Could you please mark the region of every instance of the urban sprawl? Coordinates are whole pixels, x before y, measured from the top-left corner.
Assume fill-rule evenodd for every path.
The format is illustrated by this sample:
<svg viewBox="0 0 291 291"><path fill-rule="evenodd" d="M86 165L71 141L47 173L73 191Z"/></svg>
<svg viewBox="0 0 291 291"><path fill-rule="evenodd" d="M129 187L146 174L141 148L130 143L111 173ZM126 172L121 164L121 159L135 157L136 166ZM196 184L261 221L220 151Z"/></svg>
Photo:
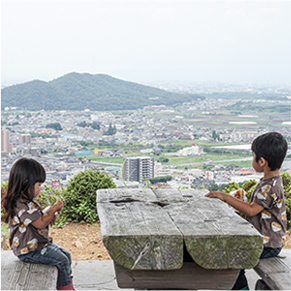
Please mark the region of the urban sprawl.
<svg viewBox="0 0 291 291"><path fill-rule="evenodd" d="M258 180L262 175L254 172L251 166L252 156L250 146L253 139L260 134L269 131L280 131L290 141L291 137L290 128L290 120L282 120L280 126L266 123L262 126L258 126L261 119L260 115L253 114L249 115L236 113L226 115L223 108L230 107L238 102L251 102L242 100L226 99L211 99L207 98L173 108L162 105L150 106L135 111L111 112L93 112L89 109L82 111L45 111L31 112L14 108L6 108L2 112L1 121L2 125L1 138L2 145L1 160L1 182L8 181L9 172L15 160L23 156L35 158L43 164L47 173L46 185L54 187L65 187L69 180L78 173L87 169L93 169L105 172L112 177L117 187L145 187L145 180L158 177L171 176L171 180L164 183L156 183L155 187L181 188L186 187L209 187L212 183L221 184L231 182L242 182L252 179ZM231 158L224 160L215 160L208 158L208 149L232 150L241 151L241 157ZM290 148L287 156L281 171L291 171ZM165 151L165 147L173 145L178 140L184 146L174 151ZM173 158L181 158L180 162L175 164L167 162ZM61 129L55 129L47 126L60 123ZM247 167L240 166L241 161L249 162ZM91 127L92 123L101 125L98 129ZM113 133L108 134L109 127L114 128ZM215 121L220 123L215 126Z"/></svg>

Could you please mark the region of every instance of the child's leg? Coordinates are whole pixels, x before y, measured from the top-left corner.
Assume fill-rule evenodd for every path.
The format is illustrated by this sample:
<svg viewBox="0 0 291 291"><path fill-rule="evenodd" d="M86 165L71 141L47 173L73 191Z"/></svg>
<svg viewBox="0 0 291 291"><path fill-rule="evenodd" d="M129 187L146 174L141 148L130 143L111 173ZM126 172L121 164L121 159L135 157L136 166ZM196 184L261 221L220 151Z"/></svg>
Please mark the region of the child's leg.
<svg viewBox="0 0 291 291"><path fill-rule="evenodd" d="M279 252L280 254L281 248L264 248L262 253L260 257L260 259L269 258L278 256Z"/></svg>
<svg viewBox="0 0 291 291"><path fill-rule="evenodd" d="M66 286L71 284L71 264L70 255L68 258L68 252L61 248L55 244L45 246L43 249L36 251L30 252L24 255L19 256L19 259L25 262L39 263L44 264L53 265L58 268L58 274L57 285L58 287L62 286Z"/></svg>
<svg viewBox="0 0 291 291"><path fill-rule="evenodd" d="M71 276L71 278L73 278L72 273L71 263L72 264L71 256L70 252L69 252L65 249L55 244L52 244L57 246L58 246L58 247L67 257L69 261L69 268Z"/></svg>
<svg viewBox="0 0 291 291"><path fill-rule="evenodd" d="M233 286L232 290L249 290L247 279L245 275L245 271L246 270L242 269L239 274L234 286Z"/></svg>
<svg viewBox="0 0 291 291"><path fill-rule="evenodd" d="M265 247L263 250L263 252L261 254L260 259L264 259L268 258L275 257L280 253L281 249L282 248L275 248L277 249ZM260 280L257 280L255 288L257 290L271 290L267 285L262 279L258 279Z"/></svg>

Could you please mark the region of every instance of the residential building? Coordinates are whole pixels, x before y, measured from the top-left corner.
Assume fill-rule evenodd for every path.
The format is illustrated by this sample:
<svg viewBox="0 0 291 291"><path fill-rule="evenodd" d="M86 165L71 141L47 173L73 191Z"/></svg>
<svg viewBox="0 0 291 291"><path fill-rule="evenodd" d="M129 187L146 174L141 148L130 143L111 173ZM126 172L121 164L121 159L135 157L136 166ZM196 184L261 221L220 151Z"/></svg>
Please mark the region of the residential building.
<svg viewBox="0 0 291 291"><path fill-rule="evenodd" d="M10 134L9 130L6 129L6 125L4 125L1 131L1 152L5 152L10 153L12 152L12 143L10 143Z"/></svg>
<svg viewBox="0 0 291 291"><path fill-rule="evenodd" d="M203 148L198 146L197 144L193 144L191 147L187 147L180 150L178 152L179 155L184 156L198 155L203 153Z"/></svg>
<svg viewBox="0 0 291 291"><path fill-rule="evenodd" d="M24 144L31 145L31 135L29 134L20 134L18 139L18 143L20 144Z"/></svg>
<svg viewBox="0 0 291 291"><path fill-rule="evenodd" d="M230 135L230 138L234 141L251 140L252 140L258 135L258 131L257 130L249 131L243 130L245 131L238 131L234 130Z"/></svg>
<svg viewBox="0 0 291 291"><path fill-rule="evenodd" d="M154 158L150 157L129 157L125 159L123 168L124 180L129 181L137 181L141 183L142 183L149 180L149 179L154 177Z"/></svg>
<svg viewBox="0 0 291 291"><path fill-rule="evenodd" d="M154 177L159 177L170 176L171 174L171 172L169 168L162 165L163 164L159 162L155 162L154 171Z"/></svg>

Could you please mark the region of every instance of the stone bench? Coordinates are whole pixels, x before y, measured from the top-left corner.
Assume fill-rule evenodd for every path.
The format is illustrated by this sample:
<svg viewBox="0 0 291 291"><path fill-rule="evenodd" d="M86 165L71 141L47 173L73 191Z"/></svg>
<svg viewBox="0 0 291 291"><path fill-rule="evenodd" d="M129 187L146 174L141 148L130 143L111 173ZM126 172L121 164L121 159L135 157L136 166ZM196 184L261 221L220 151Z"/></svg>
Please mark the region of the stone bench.
<svg viewBox="0 0 291 291"><path fill-rule="evenodd" d="M57 268L53 266L40 264L26 263L21 261L14 255L12 251L6 251L2 250L1 253L1 290L56 290L57 278L58 273Z"/></svg>
<svg viewBox="0 0 291 291"><path fill-rule="evenodd" d="M224 290L231 289L235 282L240 269L250 269L257 265L263 246L262 236L255 230L253 226L234 212L228 205L217 199L212 199L205 197L207 190L186 189L182 190L170 189L152 191L151 189L103 189L97 191L97 206L101 227L101 238L115 264L115 268L118 286L122 288L151 289L167 288L172 289L217 289Z"/></svg>
<svg viewBox="0 0 291 291"><path fill-rule="evenodd" d="M256 285L256 290L264 290L264 282L269 288L269 290L290 290L291 286L291 252L284 253L284 250L282 250L282 256L274 257L273 258L261 259L258 264L254 268L257 274L262 278L263 282L258 281Z"/></svg>

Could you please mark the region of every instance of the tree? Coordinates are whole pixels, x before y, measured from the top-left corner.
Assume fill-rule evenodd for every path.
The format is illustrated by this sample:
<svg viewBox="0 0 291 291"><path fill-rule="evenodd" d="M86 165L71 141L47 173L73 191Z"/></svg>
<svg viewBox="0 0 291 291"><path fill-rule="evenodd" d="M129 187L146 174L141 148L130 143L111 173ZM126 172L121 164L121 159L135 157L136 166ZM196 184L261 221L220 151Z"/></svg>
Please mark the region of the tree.
<svg viewBox="0 0 291 291"><path fill-rule="evenodd" d="M163 163L168 163L169 161L169 159L165 157L161 157L156 161Z"/></svg>
<svg viewBox="0 0 291 291"><path fill-rule="evenodd" d="M213 130L212 133L212 137L214 140L218 139L216 140L220 140L220 135L215 132L217 131Z"/></svg>
<svg viewBox="0 0 291 291"><path fill-rule="evenodd" d="M95 121L94 122L90 124L91 123L86 123L86 121L83 121L79 123L78 122L77 126L84 127L89 127L89 126L93 128L93 129L100 130L100 123L99 123Z"/></svg>
<svg viewBox="0 0 291 291"><path fill-rule="evenodd" d="M90 126L94 129L96 130L100 130L100 124L99 123L94 121Z"/></svg>
<svg viewBox="0 0 291 291"><path fill-rule="evenodd" d="M105 135L114 135L117 131L116 127L114 126L113 128L111 122L108 129L108 130L103 133Z"/></svg>
<svg viewBox="0 0 291 291"><path fill-rule="evenodd" d="M106 173L93 170L86 170L86 171L78 173L68 184L66 189L63 194L62 199L64 203L64 206L62 211L67 220L75 222L87 223L91 223L96 222L98 216L96 204L96 192L98 189L113 188L117 188L111 178Z"/></svg>
<svg viewBox="0 0 291 291"><path fill-rule="evenodd" d="M80 145L84 147L88 146L90 144L87 142L82 140L81 142L80 140Z"/></svg>
<svg viewBox="0 0 291 291"><path fill-rule="evenodd" d="M84 121L83 121L79 123L78 122L77 126L84 127L88 126L86 125L88 124Z"/></svg>
<svg viewBox="0 0 291 291"><path fill-rule="evenodd" d="M152 185L153 184L160 182L166 183L168 181L172 180L172 176L160 176L162 177L157 177L149 179Z"/></svg>
<svg viewBox="0 0 291 291"><path fill-rule="evenodd" d="M61 124L59 123L50 123L46 125L46 128L51 128L56 130L57 131L63 130L62 129Z"/></svg>

